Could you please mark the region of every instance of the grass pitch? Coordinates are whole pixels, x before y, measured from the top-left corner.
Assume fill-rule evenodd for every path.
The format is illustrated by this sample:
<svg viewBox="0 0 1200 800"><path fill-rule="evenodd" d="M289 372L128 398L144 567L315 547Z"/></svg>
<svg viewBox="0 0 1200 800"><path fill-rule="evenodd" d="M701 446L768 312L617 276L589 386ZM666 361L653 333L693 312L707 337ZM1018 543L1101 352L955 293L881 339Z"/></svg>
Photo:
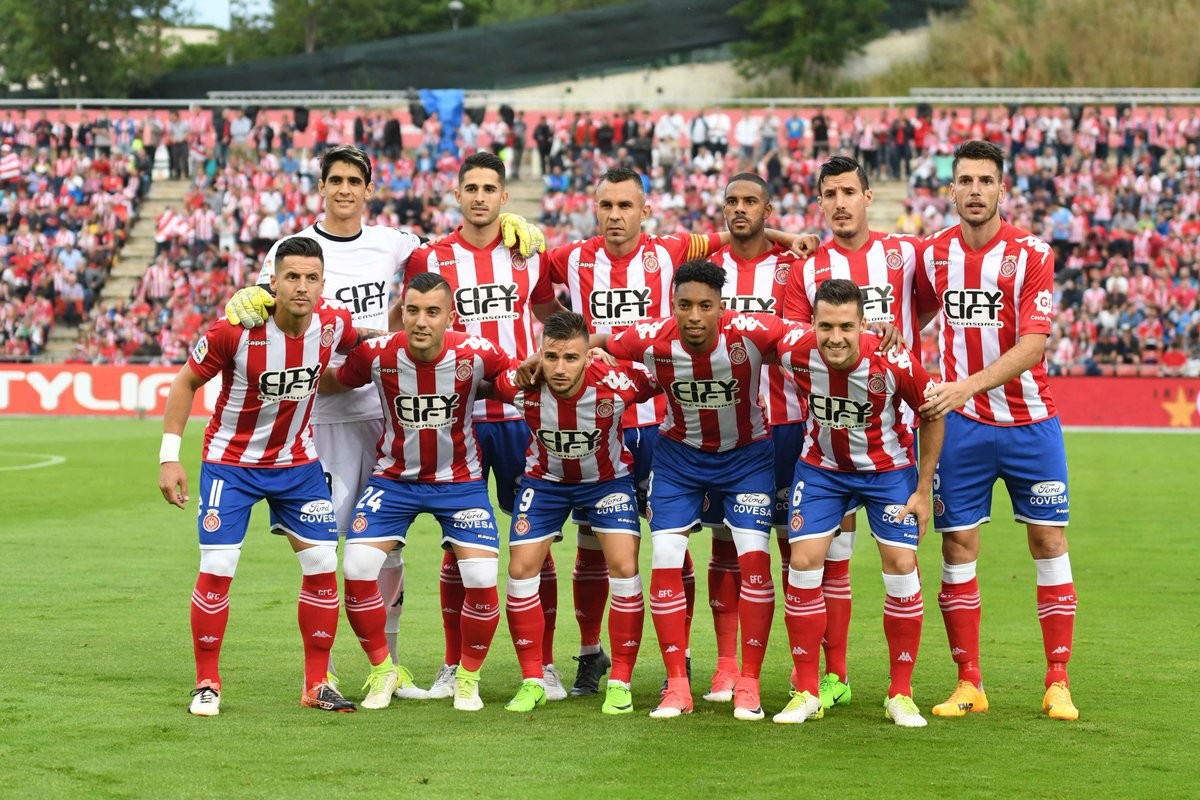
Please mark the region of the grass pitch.
<svg viewBox="0 0 1200 800"><path fill-rule="evenodd" d="M648 719L663 673L649 616L634 685L635 715L612 719L599 714L600 697L553 703L528 716L503 711L520 678L503 619L481 681L484 712L457 714L447 701L395 702L387 711L331 715L299 707L300 650L294 614L300 569L284 542L266 533L265 514L257 511L232 590L231 621L221 663L225 684L220 717L200 720L185 713L193 675L187 611L197 563L194 516L164 504L157 490L158 421L2 419L0 423L0 666L0 798L274 798L278 797L525 798L711 796L878 798L1188 798L1197 796L1200 704L1193 693L1200 670L1196 522L1198 439L1158 434L1068 433L1073 495L1071 554L1080 601L1071 684L1083 717L1071 725L1040 716L1043 658L1035 608L1033 565L1002 493L985 533L980 578L984 601L983 663L991 711L952 721L927 714L953 687L955 675L936 603L941 561L933 535L920 548L927 615L913 689L931 724L923 730L899 730L882 718L887 653L881 626L882 588L874 545L861 535L852 567L855 602L849 649L854 702L802 727L734 721L730 707L700 701L715 655L702 575L693 638L695 715L666 721ZM427 685L442 658L436 576L441 554L427 518L409 538L406 610L401 626L402 661ZM763 676L763 702L769 714L784 706L790 665L780 605ZM556 661L570 682L578 633L571 615L569 575L574 548L559 544L560 616ZM367 665L343 616L335 652L347 695L358 700ZM184 449L195 507L200 421L193 419ZM698 566L707 562L709 544L698 535L691 546Z"/></svg>

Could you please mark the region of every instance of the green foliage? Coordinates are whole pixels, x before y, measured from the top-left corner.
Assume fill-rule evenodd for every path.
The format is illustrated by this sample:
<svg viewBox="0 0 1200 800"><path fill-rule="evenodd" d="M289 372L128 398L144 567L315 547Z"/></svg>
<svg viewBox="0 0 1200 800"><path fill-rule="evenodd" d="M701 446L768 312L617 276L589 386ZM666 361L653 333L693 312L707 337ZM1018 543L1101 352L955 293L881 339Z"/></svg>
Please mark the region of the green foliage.
<svg viewBox="0 0 1200 800"><path fill-rule="evenodd" d="M161 68L161 29L183 17L175 0L46 0L33 4L17 0L0 0L0 56L6 81L25 87L41 83L48 94L64 97L96 96L124 96L135 82L154 74Z"/></svg>
<svg viewBox="0 0 1200 800"><path fill-rule="evenodd" d="M746 78L763 75L782 68L788 70L793 81L820 83L832 69L842 65L849 56L861 52L865 45L886 31L879 18L888 6L886 0L742 0L730 12L745 20L746 39L732 46L739 60L739 69Z"/></svg>
<svg viewBox="0 0 1200 800"><path fill-rule="evenodd" d="M520 678L503 620L480 682L486 709L474 715L452 711L448 701L395 701L389 710L334 716L299 707L300 650L295 621L299 568L283 542L268 534L264 509L257 511L232 589L230 626L222 660L226 688L220 717L196 720L185 712L193 676L187 605L196 571L195 517L201 420L192 420L183 449L193 497L187 512L166 506L156 489L157 420L0 419L0 586L4 586L4 702L0 704L0 758L5 766L6 798L203 798L356 797L554 799L601 795L633 799L675 796L683 786L695 796L792 797L801 785L838 799L897 797L1191 799L1197 786L1200 706L1192 689L1200 678L1194 512L1196 437L1188 435L1068 433L1072 474L1072 560L1080 598L1071 686L1083 715L1078 723L1055 723L1039 715L1043 656L1034 604L1034 572L1022 534L1000 492L985 532L979 579L984 603L983 662L992 710L966 719L937 719L920 731L897 729L884 721L880 704L887 684L878 557L868 535L860 535L853 563L855 605L850 640L854 703L800 727L734 721L728 706L705 703L699 696L713 666L713 637L702 573L692 638L697 712L688 719L649 720L663 673L649 613L633 687L636 714L614 720L599 714L600 698L562 701L525 716L502 711ZM399 632L402 660L426 686L442 657L436 528L423 516L410 531L405 611ZM926 614L913 688L922 710L943 699L955 680L936 603L940 556L932 533L920 547ZM763 672L763 704L770 713L783 707L790 664L780 606ZM570 681L578 634L568 609L572 533L555 549L561 579L557 662ZM334 652L347 696L358 699L366 660L343 617ZM19 472L34 454L59 454L69 459L59 466ZM708 537L697 535L690 544L699 573L708 560ZM648 538L641 554L644 580L650 575Z"/></svg>
<svg viewBox="0 0 1200 800"><path fill-rule="evenodd" d="M916 87L1200 87L1200 62L1195 58L1195 31L1200 30L1200 5L1178 0L1145 0L1135 3L1112 3L1105 0L1023 0L1012 2L997 0L968 0L965 10L933 17L927 56L912 63L897 65L884 74L849 89L868 95L901 95Z"/></svg>

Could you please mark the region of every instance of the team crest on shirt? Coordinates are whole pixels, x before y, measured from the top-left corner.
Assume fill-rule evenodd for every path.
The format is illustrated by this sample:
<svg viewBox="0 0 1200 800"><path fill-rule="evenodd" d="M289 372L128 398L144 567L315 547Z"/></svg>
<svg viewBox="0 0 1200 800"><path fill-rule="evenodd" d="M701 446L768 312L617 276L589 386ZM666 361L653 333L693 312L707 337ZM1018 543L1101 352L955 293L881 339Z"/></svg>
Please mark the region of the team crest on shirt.
<svg viewBox="0 0 1200 800"><path fill-rule="evenodd" d="M516 270L525 270L527 266L527 259L518 252L510 251L512 268Z"/></svg>
<svg viewBox="0 0 1200 800"><path fill-rule="evenodd" d="M473 367L472 360L468 359L462 359L457 362L455 373L456 379L460 381L465 381L470 380L473 374Z"/></svg>
<svg viewBox="0 0 1200 800"><path fill-rule="evenodd" d="M327 323L322 328L320 339L320 345L327 348L332 346L334 342L335 336L334 330L335 326L333 323Z"/></svg>
<svg viewBox="0 0 1200 800"><path fill-rule="evenodd" d="M355 517L350 526L352 531L356 533L361 533L367 529L368 525L368 521L363 513L358 513Z"/></svg>
<svg viewBox="0 0 1200 800"><path fill-rule="evenodd" d="M526 514L520 514L514 522L513 528L515 533L519 535L526 535L530 530L530 523Z"/></svg>
<svg viewBox="0 0 1200 800"><path fill-rule="evenodd" d="M900 250L896 249L888 249L885 253L885 261L887 268L894 270L899 269L903 266L903 261Z"/></svg>
<svg viewBox="0 0 1200 800"><path fill-rule="evenodd" d="M744 364L749 358L744 346L740 343L735 343L730 348L729 355L730 360L733 364L738 365Z"/></svg>
<svg viewBox="0 0 1200 800"><path fill-rule="evenodd" d="M221 525L221 520L217 509L209 509L202 522L202 526L204 530L211 533L220 529Z"/></svg>
<svg viewBox="0 0 1200 800"><path fill-rule="evenodd" d="M196 344L191 354L193 360L198 364L202 363L209 350L209 346L205 335Z"/></svg>
<svg viewBox="0 0 1200 800"><path fill-rule="evenodd" d="M608 399L603 399L598 402L595 411L597 418L608 418L613 416L614 412L614 406L612 401Z"/></svg>
<svg viewBox="0 0 1200 800"><path fill-rule="evenodd" d="M867 384L869 393L880 394L886 392L886 380L884 374L876 372L869 375Z"/></svg>
<svg viewBox="0 0 1200 800"><path fill-rule="evenodd" d="M1017 267L1017 257L1014 255L1008 255L1003 258L999 272L1001 276L1006 278L1011 277L1016 273Z"/></svg>
<svg viewBox="0 0 1200 800"><path fill-rule="evenodd" d="M787 283L790 271L790 267L787 265L776 268L774 275L774 280L777 284L784 285Z"/></svg>
<svg viewBox="0 0 1200 800"><path fill-rule="evenodd" d="M796 512L791 515L789 526L790 530L794 532L798 532L804 527L804 519L799 512Z"/></svg>
<svg viewBox="0 0 1200 800"><path fill-rule="evenodd" d="M657 257L652 254L645 254L642 260L643 268L646 273L654 273L658 272L660 266Z"/></svg>

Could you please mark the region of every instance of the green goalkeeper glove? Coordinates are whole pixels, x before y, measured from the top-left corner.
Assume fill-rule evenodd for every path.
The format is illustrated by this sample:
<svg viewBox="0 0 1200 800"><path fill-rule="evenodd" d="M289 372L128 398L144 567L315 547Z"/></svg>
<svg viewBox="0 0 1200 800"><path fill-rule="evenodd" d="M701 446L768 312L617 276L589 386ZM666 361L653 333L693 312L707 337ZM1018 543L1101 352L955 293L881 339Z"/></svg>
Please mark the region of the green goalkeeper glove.
<svg viewBox="0 0 1200 800"><path fill-rule="evenodd" d="M241 325L247 328L254 328L264 324L271 313L270 309L275 305L275 298L271 293L262 287L258 285L239 289L226 305L225 310L226 319L233 325Z"/></svg>
<svg viewBox="0 0 1200 800"><path fill-rule="evenodd" d="M545 249L545 238L541 230L536 226L531 224L522 216L511 213L502 213L499 218L504 246L511 248L519 243L519 252L523 257L527 257L534 253L542 253Z"/></svg>

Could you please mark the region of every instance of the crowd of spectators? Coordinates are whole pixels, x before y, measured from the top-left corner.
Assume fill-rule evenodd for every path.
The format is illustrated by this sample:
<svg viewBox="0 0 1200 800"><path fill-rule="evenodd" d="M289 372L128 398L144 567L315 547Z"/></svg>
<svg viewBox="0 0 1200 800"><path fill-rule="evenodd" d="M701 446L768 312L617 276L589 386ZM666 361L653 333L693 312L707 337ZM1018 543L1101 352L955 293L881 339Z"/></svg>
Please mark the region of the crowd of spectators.
<svg viewBox="0 0 1200 800"><path fill-rule="evenodd" d="M595 180L610 165L631 166L644 174L651 208L648 232L719 230L723 188L730 176L747 169L765 176L773 190L776 226L791 230L823 230L813 182L822 161L834 152L855 155L875 181L907 181L908 196L893 229L920 235L957 222L947 191L953 146L969 137L992 140L1011 153L1005 216L1049 241L1056 251L1057 318L1047 354L1053 371L1070 374L1200 372L1200 328L1195 257L1200 238L1200 114L1195 109L1026 107L1009 109L840 109L664 111L465 116L454 140L462 152L491 148L507 159L511 176L530 172L543 183L540 218L551 246L597 234L592 203ZM402 111L292 113L201 110L81 117L72 141L68 121L8 113L0 134L21 160L16 181L7 182L1 212L6 228L0 321L8 355L37 354L52 318L85 322L75 358L93 362L180 361L203 324L217 314L229 293L252 279L270 242L309 225L322 211L316 191L319 155L326 146L353 142L373 154L377 189L366 222L404 227L436 239L461 222L453 194L458 163L435 113L419 121ZM169 175L191 181L184 202L157 219L156 256L131 297L96 297L160 148Z"/></svg>
<svg viewBox="0 0 1200 800"><path fill-rule="evenodd" d="M55 320L76 325L88 316L102 290L136 211L150 184L150 156L124 117L84 116L72 126L62 117L52 121L45 112L21 116L9 110L0 122L0 357L15 359L33 358L43 352Z"/></svg>

